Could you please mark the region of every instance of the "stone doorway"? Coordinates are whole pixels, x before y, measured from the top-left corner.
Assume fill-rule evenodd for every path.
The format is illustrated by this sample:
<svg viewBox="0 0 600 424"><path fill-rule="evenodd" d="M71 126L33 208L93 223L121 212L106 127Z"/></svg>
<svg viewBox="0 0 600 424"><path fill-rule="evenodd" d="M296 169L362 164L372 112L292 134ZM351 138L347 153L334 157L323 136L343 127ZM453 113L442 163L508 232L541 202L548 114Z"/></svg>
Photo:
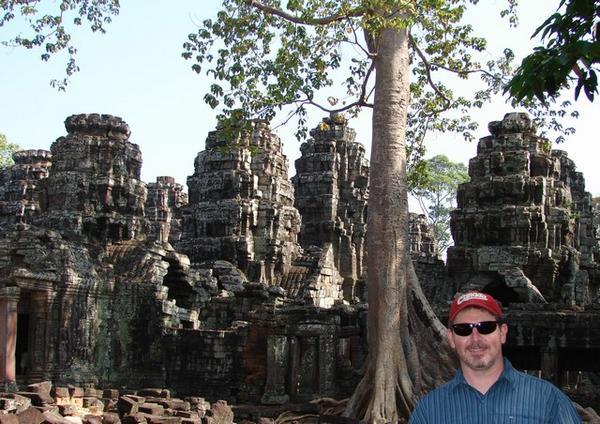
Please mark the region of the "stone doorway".
<svg viewBox="0 0 600 424"><path fill-rule="evenodd" d="M26 376L27 372L30 368L29 347L29 313L18 313L17 324L16 351L15 349L15 365L17 378Z"/></svg>

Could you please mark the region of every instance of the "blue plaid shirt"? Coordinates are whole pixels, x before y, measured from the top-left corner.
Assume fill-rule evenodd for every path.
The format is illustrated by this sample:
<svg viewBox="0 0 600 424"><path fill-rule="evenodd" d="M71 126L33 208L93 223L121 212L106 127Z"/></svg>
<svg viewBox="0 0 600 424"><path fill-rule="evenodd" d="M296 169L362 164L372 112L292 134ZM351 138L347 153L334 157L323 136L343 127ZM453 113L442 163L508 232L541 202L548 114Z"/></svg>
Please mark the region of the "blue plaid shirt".
<svg viewBox="0 0 600 424"><path fill-rule="evenodd" d="M469 385L459 369L452 381L426 395L420 400L408 422L414 424L428 423L492 424L558 423L562 424L581 423L582 421L568 397L552 384L544 380L536 378L515 370L507 359L504 359L504 370L500 377L484 395Z"/></svg>

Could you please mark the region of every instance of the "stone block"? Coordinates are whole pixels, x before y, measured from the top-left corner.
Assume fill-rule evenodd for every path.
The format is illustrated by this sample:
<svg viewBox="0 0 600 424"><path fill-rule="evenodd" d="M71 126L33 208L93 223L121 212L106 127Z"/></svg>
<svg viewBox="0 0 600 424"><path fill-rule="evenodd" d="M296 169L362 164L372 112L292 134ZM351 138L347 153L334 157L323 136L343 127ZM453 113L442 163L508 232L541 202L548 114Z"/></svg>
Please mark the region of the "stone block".
<svg viewBox="0 0 600 424"><path fill-rule="evenodd" d="M183 411L190 411L191 407L190 402L179 399L172 399L168 400L161 400L156 402L158 403L164 407L167 408L174 410Z"/></svg>
<svg viewBox="0 0 600 424"><path fill-rule="evenodd" d="M117 412L118 408L117 407L118 403L118 399L104 399L100 400L104 403L104 412Z"/></svg>
<svg viewBox="0 0 600 424"><path fill-rule="evenodd" d="M146 400L146 398L142 396L140 396L133 394L126 394L120 397L124 397L125 396L140 404L145 402Z"/></svg>
<svg viewBox="0 0 600 424"><path fill-rule="evenodd" d="M197 412L190 411L174 410L173 413L174 416L178 416L178 417L191 419L200 418Z"/></svg>
<svg viewBox="0 0 600 424"><path fill-rule="evenodd" d="M104 398L118 400L120 393L119 395L119 390L115 389L105 389L103 392L102 397Z"/></svg>
<svg viewBox="0 0 600 424"><path fill-rule="evenodd" d="M164 396L162 396L163 389L159 388L144 388L136 392L138 396L149 397L154 397L159 398Z"/></svg>
<svg viewBox="0 0 600 424"><path fill-rule="evenodd" d="M164 407L163 406L156 403L144 403L139 405L139 410L140 412L152 415L163 415L164 411Z"/></svg>
<svg viewBox="0 0 600 424"><path fill-rule="evenodd" d="M17 414L18 419L20 424L40 424L44 422L45 418L42 412L37 409L33 407L30 407L25 410Z"/></svg>
<svg viewBox="0 0 600 424"><path fill-rule="evenodd" d="M214 424L233 424L233 420L234 416L233 412L230 406L224 400L220 400L211 404L211 409L205 414L211 418Z"/></svg>
<svg viewBox="0 0 600 424"><path fill-rule="evenodd" d="M41 412L43 413L44 412L48 411L54 413L59 413L59 409L57 405L49 405L45 406L32 406Z"/></svg>
<svg viewBox="0 0 600 424"><path fill-rule="evenodd" d="M69 392L71 398L83 398L84 396L84 389L80 387L70 385L68 388Z"/></svg>
<svg viewBox="0 0 600 424"><path fill-rule="evenodd" d="M0 397L6 401L11 401L10 405L14 406L17 413L21 412L29 408L32 404L30 399L26 397L19 395L15 393L0 393Z"/></svg>
<svg viewBox="0 0 600 424"><path fill-rule="evenodd" d="M16 414L0 414L0 424L20 424L19 419Z"/></svg>
<svg viewBox="0 0 600 424"><path fill-rule="evenodd" d="M120 415L132 415L137 413L139 409L139 403L133 399L129 396L121 396L117 403L117 409Z"/></svg>
<svg viewBox="0 0 600 424"><path fill-rule="evenodd" d="M102 424L103 420L102 416L98 415L87 414L82 418L83 424Z"/></svg>
<svg viewBox="0 0 600 424"><path fill-rule="evenodd" d="M17 407L16 401L13 399L6 398L0 397L0 413L4 413L14 411L16 411Z"/></svg>
<svg viewBox="0 0 600 424"><path fill-rule="evenodd" d="M202 423L202 419L198 417L199 418L182 418L181 420L181 424L200 424Z"/></svg>
<svg viewBox="0 0 600 424"><path fill-rule="evenodd" d="M52 387L52 383L49 381L45 381L43 382L35 383L27 385L27 391L29 392L42 393L46 395L50 396L51 391Z"/></svg>
<svg viewBox="0 0 600 424"><path fill-rule="evenodd" d="M45 419L44 423L51 424L69 424L69 421L65 420L63 416L61 416L61 414L55 412L49 411L44 411L43 415Z"/></svg>
<svg viewBox="0 0 600 424"><path fill-rule="evenodd" d="M44 406L55 403L55 399L48 394L32 392L16 392L20 395L26 397L30 399L33 406Z"/></svg>
<svg viewBox="0 0 600 424"><path fill-rule="evenodd" d="M123 424L146 424L147 422L145 414L143 414L138 412L136 413L124 416L122 420Z"/></svg>
<svg viewBox="0 0 600 424"><path fill-rule="evenodd" d="M102 416L102 423L105 424L120 424L121 422L119 415L115 412L104 412Z"/></svg>
<svg viewBox="0 0 600 424"><path fill-rule="evenodd" d="M67 416L63 418L67 423L74 424L83 424L83 421L81 417L77 416Z"/></svg>
<svg viewBox="0 0 600 424"><path fill-rule="evenodd" d="M95 409L98 411L103 411L105 406L104 402L101 400L95 397L84 397L82 401L83 401L83 407L86 408L91 409Z"/></svg>
<svg viewBox="0 0 600 424"><path fill-rule="evenodd" d="M66 416L75 415L77 411L77 407L75 405L71 404L64 404L62 405L58 405L59 411L62 416Z"/></svg>
<svg viewBox="0 0 600 424"><path fill-rule="evenodd" d="M158 415L144 414L144 416L148 424L181 424L182 419L180 417L168 416Z"/></svg>
<svg viewBox="0 0 600 424"><path fill-rule="evenodd" d="M101 397L101 392L98 390L94 388L84 388L84 397Z"/></svg>
<svg viewBox="0 0 600 424"><path fill-rule="evenodd" d="M70 396L69 389L66 387L55 387L57 386L53 387L53 393L54 397L59 398L70 398Z"/></svg>

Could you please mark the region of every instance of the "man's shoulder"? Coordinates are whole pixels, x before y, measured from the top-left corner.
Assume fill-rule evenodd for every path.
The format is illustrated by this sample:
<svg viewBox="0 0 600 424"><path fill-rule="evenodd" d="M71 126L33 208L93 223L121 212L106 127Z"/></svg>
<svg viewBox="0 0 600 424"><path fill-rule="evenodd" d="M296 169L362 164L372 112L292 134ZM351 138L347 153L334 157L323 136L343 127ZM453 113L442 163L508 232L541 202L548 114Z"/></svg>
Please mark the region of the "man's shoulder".
<svg viewBox="0 0 600 424"><path fill-rule="evenodd" d="M561 398L568 400L567 396L556 386L550 382L536 376L530 375L518 370L514 370L513 381L519 389L526 390L529 394L537 393L548 396Z"/></svg>
<svg viewBox="0 0 600 424"><path fill-rule="evenodd" d="M454 380L452 380L432 390L423 396L420 401L422 403L426 403L433 400L438 399L441 397L447 397L453 389L458 383Z"/></svg>

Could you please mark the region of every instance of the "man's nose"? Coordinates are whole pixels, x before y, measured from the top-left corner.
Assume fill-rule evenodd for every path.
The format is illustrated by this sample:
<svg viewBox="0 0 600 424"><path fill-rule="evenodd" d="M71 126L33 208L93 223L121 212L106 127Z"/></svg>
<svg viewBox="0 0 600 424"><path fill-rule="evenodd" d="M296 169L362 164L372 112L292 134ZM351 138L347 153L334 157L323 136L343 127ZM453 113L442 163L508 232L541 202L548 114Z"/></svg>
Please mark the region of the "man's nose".
<svg viewBox="0 0 600 424"><path fill-rule="evenodd" d="M473 330L471 334L471 338L475 340L482 338L482 336L479 332L478 328L477 327L473 327Z"/></svg>

